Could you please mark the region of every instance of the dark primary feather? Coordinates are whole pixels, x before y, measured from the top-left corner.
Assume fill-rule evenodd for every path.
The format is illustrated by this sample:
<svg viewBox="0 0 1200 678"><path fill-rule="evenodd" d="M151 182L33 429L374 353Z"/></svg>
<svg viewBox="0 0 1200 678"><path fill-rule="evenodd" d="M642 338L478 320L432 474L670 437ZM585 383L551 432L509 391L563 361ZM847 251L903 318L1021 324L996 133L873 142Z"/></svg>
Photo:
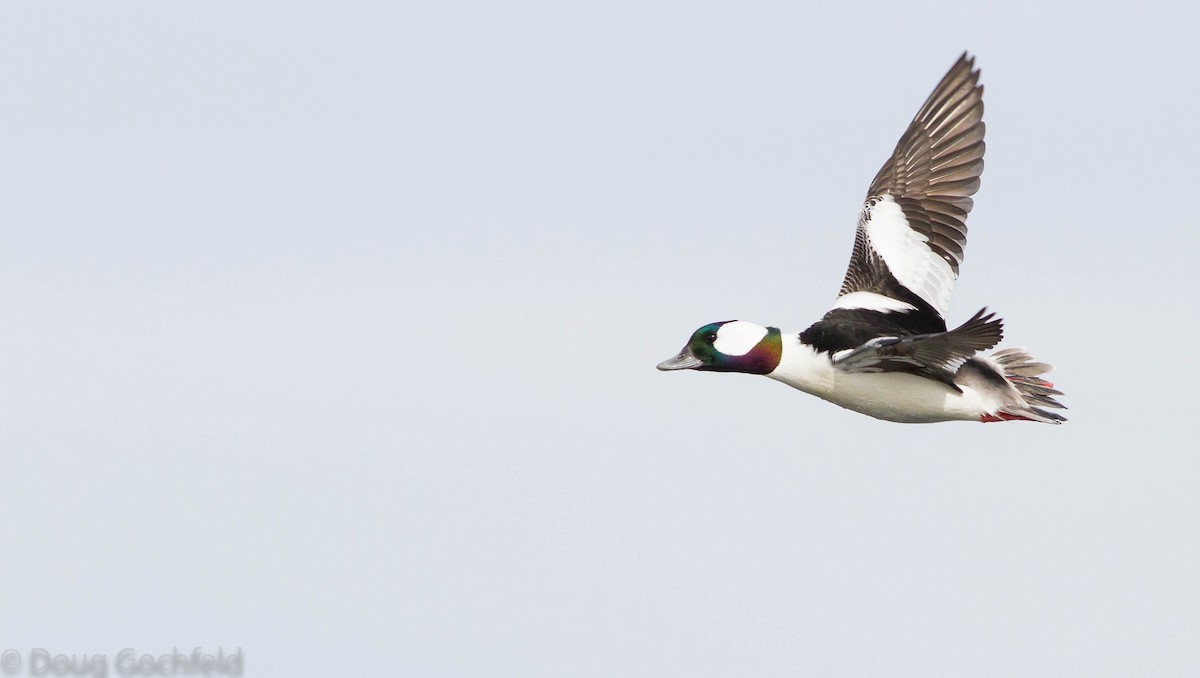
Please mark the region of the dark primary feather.
<svg viewBox="0 0 1200 678"><path fill-rule="evenodd" d="M835 354L832 361L835 366L848 372L868 372L903 371L938 380L953 386L954 376L965 361L976 353L994 347L1003 339L1002 321L982 309L961 326L948 332L902 336L886 336L873 338L860 346L843 354Z"/></svg>
<svg viewBox="0 0 1200 678"><path fill-rule="evenodd" d="M903 211L911 228L928 238L929 247L948 262L957 277L963 258L967 234L966 219L973 205L971 197L978 189L984 164L983 86L978 84L979 71L974 69L974 59L964 53L937 86L913 119L890 157L872 181L857 231L851 259L839 296L856 291L867 291L891 295L898 284L880 257L871 250L867 241L866 228L874 201L884 194L891 195Z"/></svg>

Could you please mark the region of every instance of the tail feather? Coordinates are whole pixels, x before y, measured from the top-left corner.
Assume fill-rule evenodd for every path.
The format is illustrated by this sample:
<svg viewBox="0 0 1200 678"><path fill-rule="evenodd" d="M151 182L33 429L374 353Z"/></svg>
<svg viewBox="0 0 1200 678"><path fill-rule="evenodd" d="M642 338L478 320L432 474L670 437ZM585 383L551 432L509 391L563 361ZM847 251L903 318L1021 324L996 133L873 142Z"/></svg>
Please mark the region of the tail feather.
<svg viewBox="0 0 1200 678"><path fill-rule="evenodd" d="M1032 358L1021 348L1009 348L993 353L992 357L1000 361L1010 376L1014 377L1035 378L1053 370L1052 366L1046 363L1038 362L1033 362Z"/></svg>
<svg viewBox="0 0 1200 678"><path fill-rule="evenodd" d="M1009 348L995 352L989 356L1001 370L1003 376L1016 389L1026 407L1015 407L1001 412L1045 423L1058 424L1064 422L1066 418L1045 408L1068 409L1052 396L1064 395L1061 391L1054 388L1052 383L1039 377L1052 370L1052 366L1046 363L1037 362L1022 348Z"/></svg>

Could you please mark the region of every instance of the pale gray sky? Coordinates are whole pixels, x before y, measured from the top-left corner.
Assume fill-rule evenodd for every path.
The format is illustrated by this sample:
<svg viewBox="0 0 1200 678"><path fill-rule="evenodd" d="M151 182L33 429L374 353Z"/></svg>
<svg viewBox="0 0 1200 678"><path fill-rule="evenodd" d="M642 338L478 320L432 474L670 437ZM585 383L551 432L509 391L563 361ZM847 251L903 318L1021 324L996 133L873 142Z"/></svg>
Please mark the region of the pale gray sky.
<svg viewBox="0 0 1200 678"><path fill-rule="evenodd" d="M1196 211L1200 62L1195 52L1196 11L1182 2L1103 6L1092 3L605 3L23 2L0 7L0 374L0 648L82 654L241 646L248 676L387 675L422 677L839 676L1190 676L1200 674L1200 456L1196 449ZM1008 341L1053 364L1072 419L1067 425L898 425L868 419L754 376L655 372L699 324L736 317L799 331L829 307L845 267L860 199L916 108L963 48L976 53L986 88L988 158L951 321L987 305L1007 319Z"/></svg>

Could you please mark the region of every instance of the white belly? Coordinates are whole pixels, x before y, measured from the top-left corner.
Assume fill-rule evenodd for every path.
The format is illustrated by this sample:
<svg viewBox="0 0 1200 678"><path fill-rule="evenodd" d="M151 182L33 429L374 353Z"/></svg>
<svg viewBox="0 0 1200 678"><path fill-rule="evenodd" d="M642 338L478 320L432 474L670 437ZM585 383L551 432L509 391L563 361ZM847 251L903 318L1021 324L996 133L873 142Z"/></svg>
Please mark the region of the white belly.
<svg viewBox="0 0 1200 678"><path fill-rule="evenodd" d="M834 367L825 354L819 354L807 346L786 344L779 367L767 376L846 408L884 420L907 423L925 423L955 420L978 421L985 410L983 400L978 393L966 386L961 393L942 383L905 373L849 373Z"/></svg>

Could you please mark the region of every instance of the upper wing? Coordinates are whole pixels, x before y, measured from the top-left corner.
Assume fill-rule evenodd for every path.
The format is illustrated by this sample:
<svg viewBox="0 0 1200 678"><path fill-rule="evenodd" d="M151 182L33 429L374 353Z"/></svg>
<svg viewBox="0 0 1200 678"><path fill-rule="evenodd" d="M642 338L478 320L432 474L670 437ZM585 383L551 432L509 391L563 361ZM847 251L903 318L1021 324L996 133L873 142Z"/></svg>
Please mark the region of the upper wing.
<svg viewBox="0 0 1200 678"><path fill-rule="evenodd" d="M963 256L967 232L965 221L973 203L971 196L978 190L984 163L983 86L978 84L979 71L974 68L974 58L963 54L934 90L910 124L893 153L873 180L858 225L850 264L834 308L867 308L883 311L929 311L944 319Z"/></svg>

